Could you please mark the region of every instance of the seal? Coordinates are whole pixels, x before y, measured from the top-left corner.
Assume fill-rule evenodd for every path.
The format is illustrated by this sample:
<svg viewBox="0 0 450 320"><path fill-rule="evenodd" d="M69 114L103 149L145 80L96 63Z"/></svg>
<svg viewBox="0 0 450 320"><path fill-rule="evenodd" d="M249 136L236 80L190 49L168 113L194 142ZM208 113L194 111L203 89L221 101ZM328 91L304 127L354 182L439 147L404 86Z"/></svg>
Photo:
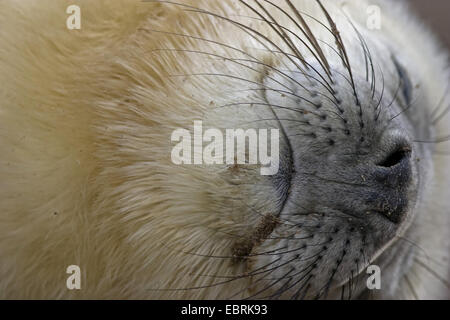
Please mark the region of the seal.
<svg viewBox="0 0 450 320"><path fill-rule="evenodd" d="M449 124L447 55L433 35L402 2L383 0L311 0L143 1L75 1L81 11L81 30L65 28L67 1L0 1L0 96L0 237L0 295L4 298L245 299L333 299L346 298L449 299L449 228L448 195L450 176L446 146ZM258 164L177 164L172 161L171 133L180 128L190 129L195 121L202 121L203 128L279 129L278 171L272 175L262 175ZM371 291L366 285L368 265L377 265L381 271L381 289ZM66 268L79 265L80 290L68 290ZM373 8L381 14L379 29L366 23Z"/></svg>

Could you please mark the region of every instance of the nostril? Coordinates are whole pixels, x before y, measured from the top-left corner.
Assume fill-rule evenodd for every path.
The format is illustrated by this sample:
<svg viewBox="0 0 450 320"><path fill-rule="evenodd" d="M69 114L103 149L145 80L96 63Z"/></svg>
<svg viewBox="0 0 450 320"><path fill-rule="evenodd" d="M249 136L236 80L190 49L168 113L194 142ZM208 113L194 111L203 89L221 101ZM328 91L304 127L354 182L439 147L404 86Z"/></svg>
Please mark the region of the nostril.
<svg viewBox="0 0 450 320"><path fill-rule="evenodd" d="M393 152L388 155L389 156L377 165L379 166L389 168L394 166L398 164L403 160L409 157L411 153L411 151L410 147L400 147L402 148L398 148Z"/></svg>

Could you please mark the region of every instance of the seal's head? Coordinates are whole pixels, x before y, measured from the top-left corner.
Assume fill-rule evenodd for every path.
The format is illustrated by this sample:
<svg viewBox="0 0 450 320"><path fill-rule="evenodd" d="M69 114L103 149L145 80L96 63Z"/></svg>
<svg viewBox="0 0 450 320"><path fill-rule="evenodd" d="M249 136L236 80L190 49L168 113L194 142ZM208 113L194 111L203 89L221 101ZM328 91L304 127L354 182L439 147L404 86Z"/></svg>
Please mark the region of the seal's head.
<svg viewBox="0 0 450 320"><path fill-rule="evenodd" d="M61 21L67 8L62 0L43 5L41 1L0 1L0 78L2 82L0 105L0 235L8 241L0 241L0 296L10 298L313 298L362 297L365 287L366 267L374 262L382 271L381 297L447 297L448 261L448 188L450 175L446 159L436 155L434 141L449 133L446 100L448 80L445 57L403 4L385 0L356 0L212 1L208 0L158 1L99 0L83 3L81 30L67 30ZM199 152L216 156L235 149L211 152L214 138L224 137L228 128L248 133L248 148L236 148L236 162L231 154L226 163L206 161ZM239 163L241 155L251 157L251 142L265 150L257 150L258 159L270 153L276 171L264 175L260 164ZM67 290L65 269L71 264L80 265L82 290ZM366 23L382 12L380 26ZM172 156L179 146L186 146L176 162ZM202 131L191 127L201 121ZM187 156L190 164L177 161Z"/></svg>
<svg viewBox="0 0 450 320"><path fill-rule="evenodd" d="M315 15L308 24L293 3L287 2L285 10L267 2L265 6L240 3L256 15L256 26L248 27L244 17L234 21L207 11L199 12L236 27L248 42L254 42L257 48L229 49L231 55L196 53L223 60L221 67L214 58L214 72L201 72L193 77L205 76L224 91L214 98L204 118L212 127L233 128L277 128L281 131L279 171L273 176L261 177L259 171L239 164L211 171L211 175L223 182L217 190L209 189L220 208L216 213L224 223L215 235L227 239L229 251L218 255L202 252L203 259L222 259L238 272L223 274L214 273L211 277L227 277L237 283L248 280L244 289L230 292L258 298L318 298L360 294L365 281L356 286L358 276L375 259L381 267L388 260L383 253L389 248L398 255L398 262L405 261L412 256L392 249L414 220L432 164L430 158L432 148L417 143L419 139L431 139L432 128L427 109L418 106L431 103L428 96L419 96L420 80L415 71L407 69L409 57L383 36L360 30L344 12L327 3L334 16L319 2L315 3ZM278 21L291 22L292 16L298 17L291 25L278 25ZM338 31L335 19L340 21ZM325 16L324 22L316 20Z"/></svg>

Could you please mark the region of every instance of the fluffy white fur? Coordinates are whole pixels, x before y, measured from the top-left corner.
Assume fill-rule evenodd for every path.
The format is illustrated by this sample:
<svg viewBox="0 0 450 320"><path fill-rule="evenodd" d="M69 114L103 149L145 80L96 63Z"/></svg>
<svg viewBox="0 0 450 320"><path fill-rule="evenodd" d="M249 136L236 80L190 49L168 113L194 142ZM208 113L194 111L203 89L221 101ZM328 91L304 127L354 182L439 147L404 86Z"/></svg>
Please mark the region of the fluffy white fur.
<svg viewBox="0 0 450 320"><path fill-rule="evenodd" d="M224 298L247 287L252 279L246 278L206 290L162 291L153 289L197 287L217 282L211 275L231 275L245 272L243 265L231 266L222 259L211 259L182 252L213 255L229 255L233 241L227 234L240 233L255 222L244 218L250 215L244 207L226 213L222 208L240 204L227 202L229 193L238 194L240 190L229 186L222 174L206 168L175 166L170 161L170 134L176 128L189 128L195 119L201 119L211 106L227 100L225 91L239 89L238 84L222 79L172 77L168 75L201 72L203 68L216 73L213 62L204 67L198 56L171 52L155 52L154 49L171 48L209 51L215 47L221 55L235 56L236 52L170 33L190 34L229 43L269 61L267 56L244 32L231 32L229 24L209 16L183 12L179 6L137 1L102 0L88 1L6 1L0 1L0 183L0 298ZM408 67L420 78L429 106L436 106L447 89L448 79L446 56L439 48L430 33L418 23L402 5L386 1L369 1L382 7L382 31L368 31L365 27L367 1L346 1L346 11L365 36L389 40L395 50L401 50L410 60ZM450 174L448 157L436 154L433 159L433 184L429 186L416 228L421 234L420 246L424 257L443 278L449 279L449 225L448 198ZM418 263L412 262L409 279L415 288L413 293L406 281L389 293L383 291L381 297L408 298L446 298L449 290ZM252 15L250 11L231 1L182 1L226 15ZM70 291L66 287L66 267L73 264L80 265L82 273L81 290ZM82 17L82 30L66 29L66 7L71 4L80 5ZM312 0L297 0L295 5L314 16L324 17ZM448 117L436 127L436 137L448 134L450 121ZM338 11L342 1L322 1L332 13ZM343 35L351 29L342 16L336 19ZM254 22L253 26L265 34L274 34L266 25ZM318 36L333 42L329 35L317 28Z"/></svg>

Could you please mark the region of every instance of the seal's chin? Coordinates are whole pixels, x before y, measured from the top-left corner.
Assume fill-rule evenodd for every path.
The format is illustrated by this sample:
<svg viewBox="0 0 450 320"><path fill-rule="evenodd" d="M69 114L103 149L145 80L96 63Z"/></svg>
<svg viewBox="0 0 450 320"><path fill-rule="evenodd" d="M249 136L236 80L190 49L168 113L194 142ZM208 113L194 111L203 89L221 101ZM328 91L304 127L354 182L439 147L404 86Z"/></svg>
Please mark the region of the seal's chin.
<svg viewBox="0 0 450 320"><path fill-rule="evenodd" d="M348 296L358 296L365 288L367 275L364 271L381 254L396 241L399 231L405 222L397 223L392 221L383 214L368 211L364 215L360 212L350 212L317 205L313 211L294 211L294 206L286 205L286 212L282 213L279 218L280 223L266 240L258 247L253 250L249 260L253 270L259 270L257 274L262 274L253 290L255 297L261 298L308 299L339 298L344 290Z"/></svg>

